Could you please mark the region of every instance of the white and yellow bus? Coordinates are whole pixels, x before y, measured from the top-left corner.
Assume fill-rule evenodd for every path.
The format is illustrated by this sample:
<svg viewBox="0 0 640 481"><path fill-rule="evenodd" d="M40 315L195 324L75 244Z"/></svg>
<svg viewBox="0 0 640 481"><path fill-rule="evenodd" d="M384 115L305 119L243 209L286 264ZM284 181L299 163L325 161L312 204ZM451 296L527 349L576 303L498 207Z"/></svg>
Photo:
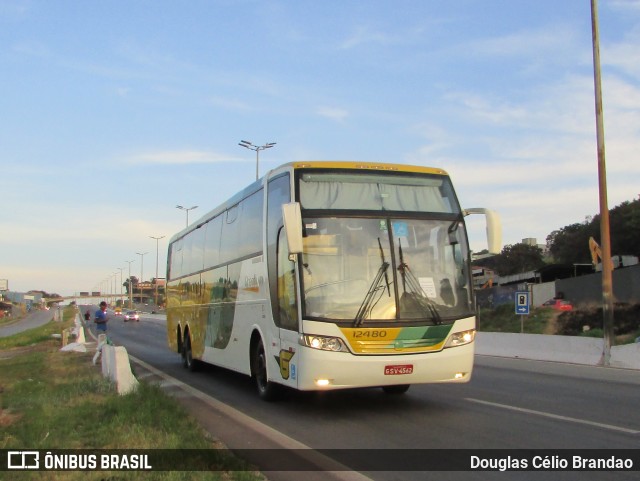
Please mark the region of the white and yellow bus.
<svg viewBox="0 0 640 481"><path fill-rule="evenodd" d="M313 161L281 165L171 238L168 250L167 281L167 329L170 349L181 354L185 368L194 369L202 361L253 376L260 397L274 400L281 385L300 390L326 390L378 386L388 393L404 393L412 383L469 382L472 373L476 324L470 269L470 257L464 218L469 213L486 213L489 251L499 251L500 231L498 216L484 209L461 210L448 174L442 169L393 164Z"/></svg>

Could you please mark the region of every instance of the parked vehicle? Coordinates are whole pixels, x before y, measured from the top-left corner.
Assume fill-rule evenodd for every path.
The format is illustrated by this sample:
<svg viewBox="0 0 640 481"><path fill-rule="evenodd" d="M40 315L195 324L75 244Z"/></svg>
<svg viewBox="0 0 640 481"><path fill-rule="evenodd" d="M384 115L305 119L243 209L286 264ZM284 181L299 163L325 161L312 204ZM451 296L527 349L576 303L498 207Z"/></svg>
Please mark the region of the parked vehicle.
<svg viewBox="0 0 640 481"><path fill-rule="evenodd" d="M569 301L562 299L557 299L553 298L543 303L542 307L550 307L555 310L564 311L573 311L573 305Z"/></svg>

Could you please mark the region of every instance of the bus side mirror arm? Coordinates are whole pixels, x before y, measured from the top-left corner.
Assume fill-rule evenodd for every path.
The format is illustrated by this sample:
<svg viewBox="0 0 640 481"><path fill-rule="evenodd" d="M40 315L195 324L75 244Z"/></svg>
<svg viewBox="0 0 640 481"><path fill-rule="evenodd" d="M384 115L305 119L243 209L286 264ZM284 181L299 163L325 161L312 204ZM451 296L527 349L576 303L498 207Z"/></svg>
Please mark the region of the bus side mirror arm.
<svg viewBox="0 0 640 481"><path fill-rule="evenodd" d="M502 247L502 234L501 223L499 215L497 212L483 208L471 208L463 210L463 215L466 216L472 214L484 214L486 218L486 232L489 252L493 254L500 254Z"/></svg>
<svg viewBox="0 0 640 481"><path fill-rule="evenodd" d="M302 253L303 249L301 212L300 203L295 202L282 205L283 218L289 253L289 258L295 262L298 254Z"/></svg>

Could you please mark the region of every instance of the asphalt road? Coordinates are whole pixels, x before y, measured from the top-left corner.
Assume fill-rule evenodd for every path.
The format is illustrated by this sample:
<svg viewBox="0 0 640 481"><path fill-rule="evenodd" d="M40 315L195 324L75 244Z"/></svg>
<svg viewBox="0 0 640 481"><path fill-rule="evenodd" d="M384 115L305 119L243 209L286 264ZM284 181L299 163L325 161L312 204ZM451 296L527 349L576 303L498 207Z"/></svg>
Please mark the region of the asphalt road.
<svg viewBox="0 0 640 481"><path fill-rule="evenodd" d="M169 351L166 344L165 320L143 316L140 322L126 324L116 317L109 322L109 334L116 344L125 346L132 357L143 362L136 367L136 376L153 377L190 407L203 425L232 449L294 447L322 449L393 449L399 452L421 449L548 449L552 450L573 449L626 449L637 450L640 444L640 411L637 406L640 389L640 375L637 371L478 356L472 382L461 385L413 385L406 395L390 396L377 389L315 393L287 392L282 400L276 403L266 403L258 399L249 378L226 370L207 366L195 374L182 368L179 355ZM373 480L386 480L452 479L603 479L604 473L536 471L500 473L474 472L375 471L363 473ZM610 472L605 479L637 479L637 472ZM271 479L296 479L274 474ZM307 481L315 477L304 475Z"/></svg>
<svg viewBox="0 0 640 481"><path fill-rule="evenodd" d="M34 328L39 327L51 321L57 313L53 310L34 310L34 311L26 315L23 319L15 321L0 327L0 337L6 337Z"/></svg>

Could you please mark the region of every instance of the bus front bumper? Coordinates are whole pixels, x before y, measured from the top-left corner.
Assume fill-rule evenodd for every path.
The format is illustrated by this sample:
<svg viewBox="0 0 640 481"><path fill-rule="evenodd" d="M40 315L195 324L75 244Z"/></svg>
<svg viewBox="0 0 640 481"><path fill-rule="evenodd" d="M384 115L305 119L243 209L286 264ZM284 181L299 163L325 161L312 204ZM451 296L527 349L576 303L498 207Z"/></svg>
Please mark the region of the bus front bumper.
<svg viewBox="0 0 640 481"><path fill-rule="evenodd" d="M465 345L428 353L393 355L354 355L350 353L323 351L301 346L298 361L298 390L324 390L429 383L464 383L470 381L473 368L474 342Z"/></svg>

